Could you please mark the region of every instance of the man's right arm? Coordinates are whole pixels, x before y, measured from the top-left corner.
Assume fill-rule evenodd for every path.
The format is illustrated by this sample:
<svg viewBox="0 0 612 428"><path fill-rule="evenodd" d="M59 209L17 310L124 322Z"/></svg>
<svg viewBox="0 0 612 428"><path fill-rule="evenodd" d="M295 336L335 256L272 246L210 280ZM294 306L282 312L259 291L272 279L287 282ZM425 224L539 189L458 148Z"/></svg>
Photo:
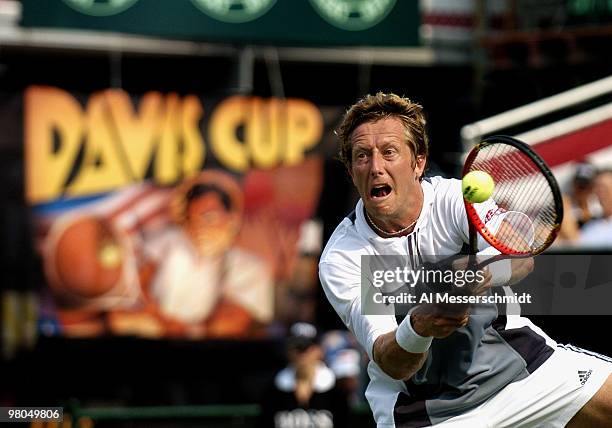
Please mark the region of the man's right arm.
<svg viewBox="0 0 612 428"><path fill-rule="evenodd" d="M321 262L319 266L321 282L327 298L342 320L352 332L370 356L386 374L395 379L408 379L422 367L427 355L427 350L423 347L417 352L409 346L406 351L406 339L410 340L412 332L416 334L416 344L425 343L433 338L445 338L458 328L466 325L469 318L469 312L455 313L453 317L446 313L441 313L434 305L420 305L413 310L398 327L395 315L363 315L361 308L361 277L359 267L336 263ZM398 328L400 331L398 343ZM404 348L399 344L404 342Z"/></svg>
<svg viewBox="0 0 612 428"><path fill-rule="evenodd" d="M441 314L428 304L414 309L411 314L405 318L396 330L380 335L374 343L373 350L374 360L385 373L396 380L406 380L413 376L422 366L426 359L428 351L420 352L427 342L434 338L442 339L450 335L457 329L466 325L469 320L469 311L451 315L447 313Z"/></svg>
<svg viewBox="0 0 612 428"><path fill-rule="evenodd" d="M398 344L395 338L396 330L382 335L377 338L374 344L373 351L374 360L383 371L393 379L402 380L409 379L421 368L427 357L427 352L421 353L410 353L401 348Z"/></svg>

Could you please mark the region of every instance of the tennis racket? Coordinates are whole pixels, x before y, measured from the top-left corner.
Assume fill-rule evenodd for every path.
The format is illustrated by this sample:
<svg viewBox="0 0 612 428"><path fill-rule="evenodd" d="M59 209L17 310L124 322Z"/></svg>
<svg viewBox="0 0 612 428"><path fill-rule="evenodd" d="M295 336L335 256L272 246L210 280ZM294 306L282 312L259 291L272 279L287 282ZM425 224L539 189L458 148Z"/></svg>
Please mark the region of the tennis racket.
<svg viewBox="0 0 612 428"><path fill-rule="evenodd" d="M560 228L563 217L563 207L561 193L553 174L543 160L526 144L509 136L496 135L487 138L475 146L465 160L462 177L472 171L484 171L493 178L495 186L490 199L479 204L463 199L470 229L469 242L471 254L477 254L478 234L492 246L502 254L479 263L479 268L502 258L511 257L532 257L545 251L554 241Z"/></svg>

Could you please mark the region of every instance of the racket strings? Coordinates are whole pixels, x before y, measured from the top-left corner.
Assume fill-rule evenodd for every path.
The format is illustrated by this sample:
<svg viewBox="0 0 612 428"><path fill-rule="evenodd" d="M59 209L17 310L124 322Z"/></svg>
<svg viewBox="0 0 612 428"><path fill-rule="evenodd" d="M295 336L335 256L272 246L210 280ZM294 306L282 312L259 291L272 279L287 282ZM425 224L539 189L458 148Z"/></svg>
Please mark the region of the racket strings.
<svg viewBox="0 0 612 428"><path fill-rule="evenodd" d="M513 215L507 214L502 225L497 231L497 238L516 251L525 252L532 251L531 245L538 241L532 226L533 223L527 213L529 209L527 205L529 201L538 204L533 198L533 194L542 195L538 190L540 186L538 171L534 169L530 163L526 162L527 158L519 151L513 151L506 156L508 163L505 170L513 173L507 175L508 181L499 183L504 185L500 191L500 198L504 199L506 210L510 213L520 213L524 215ZM505 190L506 198L502 190ZM500 146L505 148L510 146ZM529 179L520 179L524 177Z"/></svg>
<svg viewBox="0 0 612 428"><path fill-rule="evenodd" d="M546 200L550 196L553 203L555 198L552 198L552 193L545 192L548 188L548 183L546 179L542 177L539 170L536 170L525 168L526 165L533 166L530 159L520 152L519 153L523 158L524 163L511 162L513 167L517 167L523 171L523 175L530 175L530 180L522 180L522 188L516 190L519 196L516 197L516 204L515 208L520 211L527 209L529 205L533 205L543 207L547 207ZM535 186L535 189L527 189L529 188ZM545 216L541 219L544 220Z"/></svg>
<svg viewBox="0 0 612 428"><path fill-rule="evenodd" d="M525 252L536 249L529 246L536 247L545 241L548 235L546 224L549 216L544 209L540 215L535 211L545 203L546 192L542 192L542 183L536 181L516 178L508 182L504 182L496 196L502 201L506 211L513 213L527 213L522 216L518 215L511 217L507 214L504 223L507 227L497 228L497 238L516 251ZM522 172L526 178L531 171L527 168L521 168L517 170ZM538 220L545 225L543 227L537 227ZM512 164L516 164L515 160L511 162Z"/></svg>
<svg viewBox="0 0 612 428"><path fill-rule="evenodd" d="M528 156L519 149L509 144L501 144L497 143L483 146L478 152L471 165L470 170L479 170L484 171L491 175L495 183L495 187L492 198L499 208L497 212L499 218L497 222L492 222L486 218L481 218L491 234L502 244L513 251L524 253L530 252L537 253L540 248L545 248L554 235L558 224L558 214L556 208L554 194L548 181L537 164Z"/></svg>

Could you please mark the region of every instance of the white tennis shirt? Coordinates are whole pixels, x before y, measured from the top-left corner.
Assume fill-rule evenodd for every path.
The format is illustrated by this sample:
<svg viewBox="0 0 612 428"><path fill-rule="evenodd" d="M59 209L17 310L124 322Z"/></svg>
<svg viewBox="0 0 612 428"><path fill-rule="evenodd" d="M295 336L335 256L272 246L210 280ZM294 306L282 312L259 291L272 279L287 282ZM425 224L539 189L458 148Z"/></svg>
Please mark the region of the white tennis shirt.
<svg viewBox="0 0 612 428"><path fill-rule="evenodd" d="M331 305L367 352L371 360L368 369L371 381L366 394L377 423L393 425L409 420L408 426L424 426L442 421L468 410L483 402L509 383L525 378L553 353L554 342L528 320L519 316L498 317L495 306L478 317L472 316L468 325L458 330L446 339L434 340L425 365L408 381L399 381L387 376L373 360L372 353L373 345L378 336L397 329L398 323L391 307L388 315L363 315L361 297L361 256L390 255L408 257L413 267L428 257L452 256L459 253L468 240L469 229L459 180L433 177L422 181L424 200L422 209L413 231L409 235L392 238L382 238L371 229L364 216L363 202L359 199L354 212L340 223L330 238L322 254L319 265L319 274L324 291ZM493 202L477 203L477 210L482 214L497 209ZM478 247L488 253L485 242L481 240Z"/></svg>

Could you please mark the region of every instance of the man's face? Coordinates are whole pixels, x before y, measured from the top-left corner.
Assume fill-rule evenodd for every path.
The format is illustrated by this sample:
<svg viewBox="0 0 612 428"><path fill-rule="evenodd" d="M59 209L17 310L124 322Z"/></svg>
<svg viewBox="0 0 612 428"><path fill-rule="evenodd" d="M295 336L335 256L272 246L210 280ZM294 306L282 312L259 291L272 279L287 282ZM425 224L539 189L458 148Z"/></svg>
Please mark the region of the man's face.
<svg viewBox="0 0 612 428"><path fill-rule="evenodd" d="M425 166L425 159L422 155L415 158L406 140L407 135L403 124L400 119L392 117L372 122L367 122L360 125L353 131L351 138L352 146L350 176L360 195L369 214L382 220L390 220L405 221L410 212L421 193L419 178L422 174Z"/></svg>
<svg viewBox="0 0 612 428"><path fill-rule="evenodd" d="M231 243L235 233L235 222L231 214L226 209L217 193L211 192L198 197L189 203L187 209L187 228L191 237L202 254L207 255L214 255L226 250Z"/></svg>
<svg viewBox="0 0 612 428"><path fill-rule="evenodd" d="M294 365L297 370L301 370L305 369L309 367L316 366L322 359L322 352L321 348L317 345L312 345L304 349L296 348L292 348L288 349L288 360Z"/></svg>

